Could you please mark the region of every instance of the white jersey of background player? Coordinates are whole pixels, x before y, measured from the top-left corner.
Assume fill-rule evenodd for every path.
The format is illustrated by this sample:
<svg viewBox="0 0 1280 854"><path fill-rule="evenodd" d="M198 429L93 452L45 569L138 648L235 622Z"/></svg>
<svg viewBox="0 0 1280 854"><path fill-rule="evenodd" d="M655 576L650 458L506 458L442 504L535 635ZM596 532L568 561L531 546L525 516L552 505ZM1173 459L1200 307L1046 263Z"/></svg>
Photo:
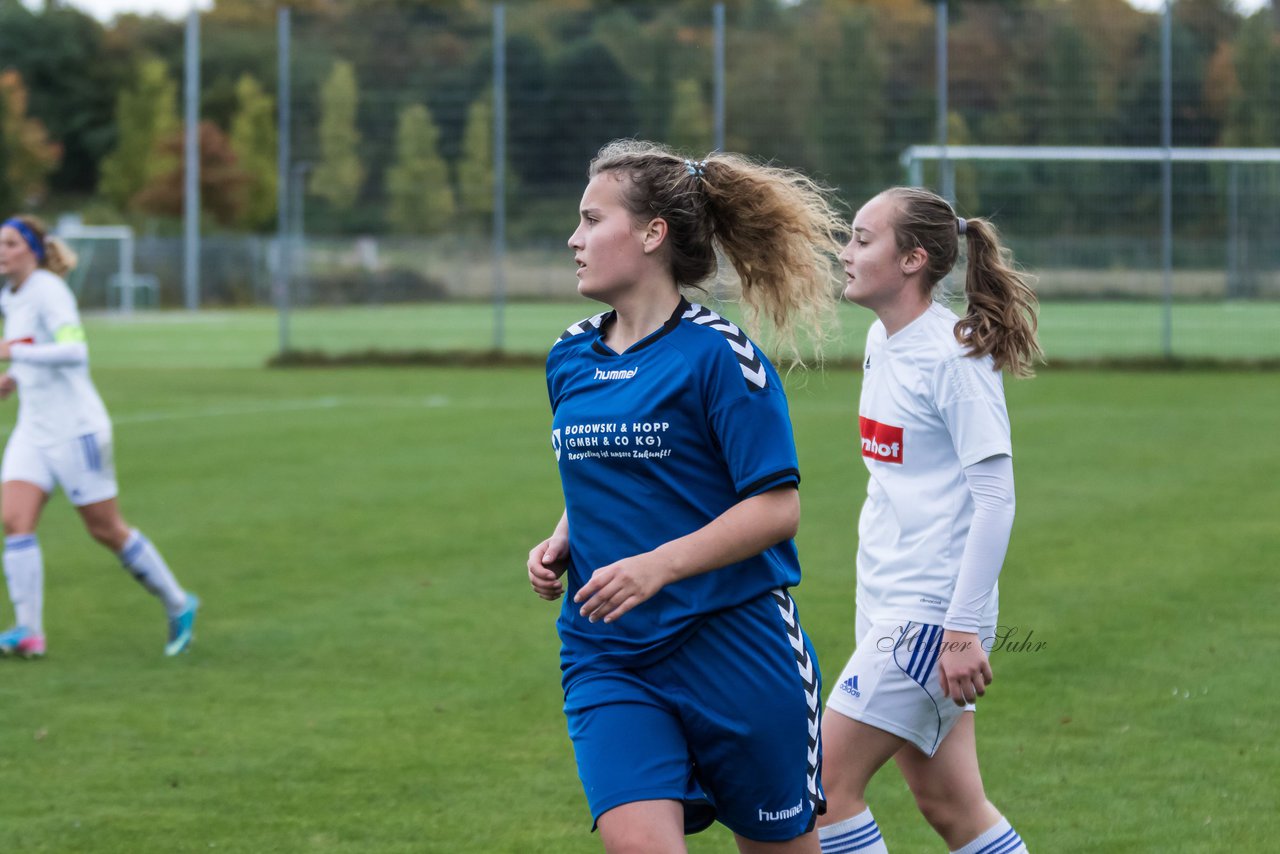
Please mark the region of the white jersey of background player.
<svg viewBox="0 0 1280 854"><path fill-rule="evenodd" d="M40 221L24 216L7 219L0 228L0 274L7 280L0 292L0 309L4 315L4 340L0 342L0 361L9 361L8 371L0 377L0 399L19 393L19 413L0 464L0 509L5 535L3 567L16 618L14 627L0 634L0 654L37 658L47 651L43 623L43 558L35 531L44 505L55 487L61 487L78 511L90 535L113 551L138 581L161 600L170 619L166 655L181 653L192 641L198 598L182 589L155 546L121 517L112 451L112 429L107 411L89 375L87 347L74 296L61 276L75 266L75 257L57 238L48 238Z"/></svg>
<svg viewBox="0 0 1280 854"><path fill-rule="evenodd" d="M918 188L893 188L873 198L856 213L851 242L840 255L847 275L845 297L878 315L868 335L859 416L861 451L871 477L859 524L856 649L830 694L822 728L828 813L818 821L823 853L883 853L888 847L864 799L869 779L893 757L926 818L954 853L1014 854L1027 851L1019 835L986 797L978 765L973 708L993 676L986 654L996 621L996 582L1005 556L1014 514L1012 451L1000 369L1027 376L1040 351L1035 338L1035 297L1024 277L1008 265L994 227L984 220L959 220L945 199ZM970 308L963 320L932 300L937 285L956 263L961 235L967 235L969 261L965 289Z"/></svg>

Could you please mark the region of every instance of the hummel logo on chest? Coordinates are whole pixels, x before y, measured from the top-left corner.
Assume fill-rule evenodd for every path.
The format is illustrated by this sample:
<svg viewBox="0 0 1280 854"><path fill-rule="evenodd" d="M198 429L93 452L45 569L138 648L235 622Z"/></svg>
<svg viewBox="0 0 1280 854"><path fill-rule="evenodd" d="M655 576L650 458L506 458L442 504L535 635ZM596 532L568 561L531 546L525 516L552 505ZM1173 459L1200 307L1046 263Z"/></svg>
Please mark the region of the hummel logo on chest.
<svg viewBox="0 0 1280 854"><path fill-rule="evenodd" d="M594 380L623 380L632 378L638 373L638 367L627 370L610 370L606 371L598 368L594 369Z"/></svg>

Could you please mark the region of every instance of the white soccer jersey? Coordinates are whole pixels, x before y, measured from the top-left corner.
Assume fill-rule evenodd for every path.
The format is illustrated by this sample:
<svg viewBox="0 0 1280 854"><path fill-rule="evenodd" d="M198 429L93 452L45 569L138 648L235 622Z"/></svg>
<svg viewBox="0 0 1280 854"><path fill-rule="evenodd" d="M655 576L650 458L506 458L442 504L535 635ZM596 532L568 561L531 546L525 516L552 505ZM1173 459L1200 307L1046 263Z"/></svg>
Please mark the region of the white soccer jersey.
<svg viewBox="0 0 1280 854"><path fill-rule="evenodd" d="M857 563L857 603L872 620L901 619L942 625L954 590L975 506L962 469L989 457L1011 453L1010 429L1001 376L990 357L974 358L955 340L953 328L959 318L944 306L935 303L918 318L890 338L878 320L868 332L859 413L862 455L871 477L860 518ZM982 625L995 625L998 595L994 589L983 613Z"/></svg>
<svg viewBox="0 0 1280 854"><path fill-rule="evenodd" d="M87 362L69 365L45 365L15 360L7 370L18 385L19 409L15 431L21 431L36 445L50 445L111 429L107 411L91 379ZM7 284L0 292L0 310L4 315L4 339L10 343L53 344L60 329L80 326L81 322L74 296L64 281L48 270L39 269L32 273L16 292Z"/></svg>

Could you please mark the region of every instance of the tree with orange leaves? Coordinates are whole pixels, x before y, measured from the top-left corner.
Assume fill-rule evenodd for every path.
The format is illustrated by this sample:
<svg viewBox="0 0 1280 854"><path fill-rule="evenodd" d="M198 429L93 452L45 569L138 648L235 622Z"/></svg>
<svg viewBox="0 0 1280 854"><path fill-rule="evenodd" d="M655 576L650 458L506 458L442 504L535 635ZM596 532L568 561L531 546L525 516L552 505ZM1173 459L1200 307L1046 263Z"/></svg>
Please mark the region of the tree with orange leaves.
<svg viewBox="0 0 1280 854"><path fill-rule="evenodd" d="M46 178L59 166L63 148L49 139L44 123L27 115L28 93L20 74L12 69L0 72L0 209L11 210L33 206L46 192Z"/></svg>

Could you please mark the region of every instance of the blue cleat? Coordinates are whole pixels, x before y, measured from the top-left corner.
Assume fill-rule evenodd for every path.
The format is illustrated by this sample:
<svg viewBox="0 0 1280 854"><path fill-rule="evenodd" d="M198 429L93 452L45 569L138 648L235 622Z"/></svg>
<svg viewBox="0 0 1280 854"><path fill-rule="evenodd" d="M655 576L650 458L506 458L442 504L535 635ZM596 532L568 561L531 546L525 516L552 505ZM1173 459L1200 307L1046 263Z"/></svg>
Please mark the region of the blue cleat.
<svg viewBox="0 0 1280 854"><path fill-rule="evenodd" d="M46 650L45 637L24 626L16 626L0 634L0 656L16 655L27 659L43 657Z"/></svg>
<svg viewBox="0 0 1280 854"><path fill-rule="evenodd" d="M182 611L178 614L169 618L169 639L164 651L165 656L175 656L187 650L194 638L194 624L200 601L196 595L188 592L186 603Z"/></svg>

